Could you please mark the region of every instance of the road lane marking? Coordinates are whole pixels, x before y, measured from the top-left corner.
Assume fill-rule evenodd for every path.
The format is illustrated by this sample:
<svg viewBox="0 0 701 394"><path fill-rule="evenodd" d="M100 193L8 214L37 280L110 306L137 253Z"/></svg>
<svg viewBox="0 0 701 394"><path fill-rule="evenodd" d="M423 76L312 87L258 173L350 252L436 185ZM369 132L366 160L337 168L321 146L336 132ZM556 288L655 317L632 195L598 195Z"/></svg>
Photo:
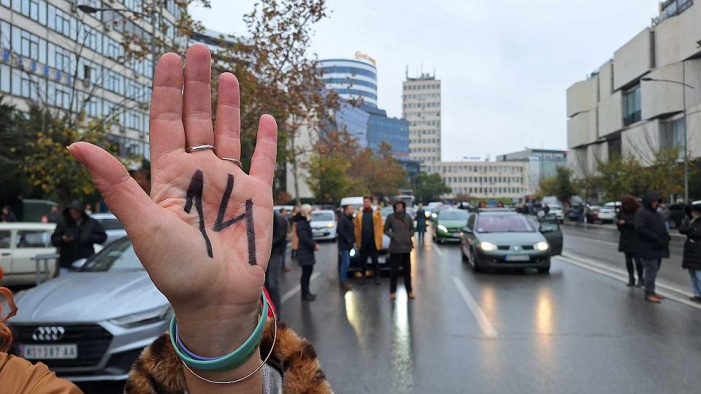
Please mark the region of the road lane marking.
<svg viewBox="0 0 701 394"><path fill-rule="evenodd" d="M439 247L435 244L433 244L433 249L442 257L444 256L443 251L441 251Z"/></svg>
<svg viewBox="0 0 701 394"><path fill-rule="evenodd" d="M458 290L461 294L471 312L477 321L485 336L492 338L498 337L498 333L473 297L471 295L461 280L457 277L453 275L453 280Z"/></svg>
<svg viewBox="0 0 701 394"><path fill-rule="evenodd" d="M291 298L297 293L301 291L301 285L298 284L283 295L281 299L281 303L285 302ZM319 275L320 277L320 273L313 273L310 279L310 283L315 280Z"/></svg>
<svg viewBox="0 0 701 394"><path fill-rule="evenodd" d="M628 283L628 273L608 267L603 266L590 260L582 259L578 257L571 257L565 255L556 257L559 260L602 275L623 283ZM664 289L656 292L669 299L688 306L701 310L701 306L697 303L687 300L692 294L662 283L657 282L655 287L658 289Z"/></svg>

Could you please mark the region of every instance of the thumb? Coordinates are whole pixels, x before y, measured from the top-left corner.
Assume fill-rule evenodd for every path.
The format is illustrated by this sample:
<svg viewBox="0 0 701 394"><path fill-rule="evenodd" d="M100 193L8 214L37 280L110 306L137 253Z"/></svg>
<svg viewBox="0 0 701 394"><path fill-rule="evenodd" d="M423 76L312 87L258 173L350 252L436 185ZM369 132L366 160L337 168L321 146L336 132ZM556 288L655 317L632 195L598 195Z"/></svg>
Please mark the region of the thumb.
<svg viewBox="0 0 701 394"><path fill-rule="evenodd" d="M122 223L130 237L134 239L141 231L150 231L149 227L158 225L158 213L160 209L129 174L125 166L110 154L98 146L85 142L77 142L68 147L69 153L88 169L93 181L102 194L109 208Z"/></svg>

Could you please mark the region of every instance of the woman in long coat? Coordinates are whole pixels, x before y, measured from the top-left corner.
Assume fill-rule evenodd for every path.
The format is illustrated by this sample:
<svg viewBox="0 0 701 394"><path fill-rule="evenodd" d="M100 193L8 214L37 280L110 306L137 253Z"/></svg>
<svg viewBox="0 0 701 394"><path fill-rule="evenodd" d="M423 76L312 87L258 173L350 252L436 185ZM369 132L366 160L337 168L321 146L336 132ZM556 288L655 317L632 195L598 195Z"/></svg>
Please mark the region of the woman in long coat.
<svg viewBox="0 0 701 394"><path fill-rule="evenodd" d="M418 242L423 244L426 230L427 230L426 221L426 212L423 208L423 204L419 204L418 207L415 218L416 222L416 230L418 234Z"/></svg>
<svg viewBox="0 0 701 394"><path fill-rule="evenodd" d="M620 233L619 240L619 252L623 252L625 256L626 266L629 276L629 281L627 286L635 286L635 272L637 269L638 277L637 286L642 287L644 283L642 262L637 255L639 244L638 236L635 230L635 214L642 205L632 196L625 196L622 201L622 205L617 216L617 226Z"/></svg>
<svg viewBox="0 0 701 394"><path fill-rule="evenodd" d="M315 262L315 253L320 248L314 240L310 223L312 216L312 207L307 204L301 205L300 213L292 219L296 224L296 231L298 238L298 243L297 260L302 269L302 274L300 282L303 301L314 301L317 296L310 291L309 286Z"/></svg>

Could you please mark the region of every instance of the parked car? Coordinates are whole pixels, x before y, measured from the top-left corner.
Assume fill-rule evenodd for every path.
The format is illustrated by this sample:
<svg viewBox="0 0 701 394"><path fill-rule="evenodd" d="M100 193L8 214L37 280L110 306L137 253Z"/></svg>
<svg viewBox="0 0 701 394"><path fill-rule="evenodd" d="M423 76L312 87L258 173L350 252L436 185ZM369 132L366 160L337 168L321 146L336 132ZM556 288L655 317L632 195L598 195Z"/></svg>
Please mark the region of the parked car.
<svg viewBox="0 0 701 394"><path fill-rule="evenodd" d="M335 213L333 210L320 210L312 212L312 219L310 222L313 238L319 240L330 240L332 241L336 239L337 229L337 225Z"/></svg>
<svg viewBox="0 0 701 394"><path fill-rule="evenodd" d="M1 285L23 285L35 283L36 279L36 264L32 259L35 255L44 254L55 254L57 250L51 243L51 236L56 227L56 223L42 223L12 222L10 223L0 223L0 264L4 272L4 278L0 281ZM49 278L55 278L59 272L59 266L55 258L48 262Z"/></svg>
<svg viewBox="0 0 701 394"><path fill-rule="evenodd" d="M561 253L563 240L563 236L557 221L552 222L547 220L541 223L539 230L522 214L505 211L481 211L470 215L466 225L460 234L461 250L463 261L467 261L476 273L487 268L493 269L516 268L536 268L539 273L547 273L550 269L552 255Z"/></svg>
<svg viewBox="0 0 701 394"><path fill-rule="evenodd" d="M589 223L594 223L598 222L603 224L604 223L613 223L616 218L616 210L611 206L607 207L601 206L590 206L590 213L587 218Z"/></svg>
<svg viewBox="0 0 701 394"><path fill-rule="evenodd" d="M104 247L123 237L127 236L126 230L124 228L121 222L117 219L115 215L111 213L96 213L89 215L96 220L101 224L107 235L107 240L101 245Z"/></svg>
<svg viewBox="0 0 701 394"><path fill-rule="evenodd" d="M432 227L432 237L433 241L439 244L445 241L459 241L461 230L465 227L469 215L467 211L456 209L448 209L440 212L435 220L435 222Z"/></svg>
<svg viewBox="0 0 701 394"><path fill-rule="evenodd" d="M15 339L12 352L34 362L42 362L62 377L75 381L124 381L132 365L143 349L169 328L168 324L173 312L166 298L156 288L134 252L131 242L128 238L121 238L88 259L79 272L71 272L17 295L18 314L10 321L10 328Z"/></svg>
<svg viewBox="0 0 701 394"><path fill-rule="evenodd" d="M560 223L564 223L564 214L561 206L559 205L554 204L549 206L550 209L548 213L550 215L554 215Z"/></svg>

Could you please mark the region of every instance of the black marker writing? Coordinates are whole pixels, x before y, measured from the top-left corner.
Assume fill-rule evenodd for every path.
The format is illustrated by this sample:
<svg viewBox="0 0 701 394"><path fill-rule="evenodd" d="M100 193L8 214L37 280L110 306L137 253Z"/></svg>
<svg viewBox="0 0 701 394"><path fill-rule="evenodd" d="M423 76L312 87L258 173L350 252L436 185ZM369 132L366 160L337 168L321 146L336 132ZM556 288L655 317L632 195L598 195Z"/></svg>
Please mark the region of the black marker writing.
<svg viewBox="0 0 701 394"><path fill-rule="evenodd" d="M216 232L221 231L243 219L246 215L245 213L240 215L225 222L223 222L224 217L233 188L234 184L234 178L232 174L228 174L227 182L227 186L224 193L221 203L219 207L218 216L212 230Z"/></svg>
<svg viewBox="0 0 701 394"><path fill-rule="evenodd" d="M199 229L205 241L209 258L213 257L212 245L206 232L203 210L202 198L204 185L203 178L203 172L198 169L192 178L186 193L186 204L184 208L186 213L190 213L194 202L199 218Z"/></svg>
<svg viewBox="0 0 701 394"><path fill-rule="evenodd" d="M250 265L257 265L256 256L256 251L255 236L253 218L253 203L251 199L246 200L246 213L245 211L246 218L247 238L248 242L249 262Z"/></svg>

